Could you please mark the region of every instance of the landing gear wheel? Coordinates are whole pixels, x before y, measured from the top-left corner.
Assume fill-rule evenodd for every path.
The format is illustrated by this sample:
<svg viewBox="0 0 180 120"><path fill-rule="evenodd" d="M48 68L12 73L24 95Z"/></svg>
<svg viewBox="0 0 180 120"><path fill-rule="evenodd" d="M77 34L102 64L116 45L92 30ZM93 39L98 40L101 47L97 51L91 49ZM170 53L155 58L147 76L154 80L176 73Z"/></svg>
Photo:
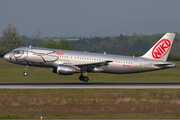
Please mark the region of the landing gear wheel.
<svg viewBox="0 0 180 120"><path fill-rule="evenodd" d="M29 74L26 72L24 72L23 75L26 76Z"/></svg>
<svg viewBox="0 0 180 120"><path fill-rule="evenodd" d="M89 78L88 77L84 77L84 82L88 82L89 80Z"/></svg>
<svg viewBox="0 0 180 120"><path fill-rule="evenodd" d="M84 76L82 75L80 75L79 78L80 81L84 81Z"/></svg>
<svg viewBox="0 0 180 120"><path fill-rule="evenodd" d="M26 65L25 69L25 73L24 71L23 75L26 76L28 75L27 70L28 72L28 67L30 66Z"/></svg>

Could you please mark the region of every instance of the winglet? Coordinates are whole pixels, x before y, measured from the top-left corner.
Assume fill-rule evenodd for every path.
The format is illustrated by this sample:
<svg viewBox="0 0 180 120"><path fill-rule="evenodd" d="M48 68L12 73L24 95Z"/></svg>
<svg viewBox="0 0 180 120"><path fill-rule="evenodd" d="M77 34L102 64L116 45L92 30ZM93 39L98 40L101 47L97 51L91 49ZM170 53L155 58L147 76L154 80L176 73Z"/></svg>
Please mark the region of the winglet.
<svg viewBox="0 0 180 120"><path fill-rule="evenodd" d="M146 58L159 60L166 61L170 51L171 47L173 43L173 41L175 37L175 33L167 33L151 48L146 54L145 53L142 57Z"/></svg>

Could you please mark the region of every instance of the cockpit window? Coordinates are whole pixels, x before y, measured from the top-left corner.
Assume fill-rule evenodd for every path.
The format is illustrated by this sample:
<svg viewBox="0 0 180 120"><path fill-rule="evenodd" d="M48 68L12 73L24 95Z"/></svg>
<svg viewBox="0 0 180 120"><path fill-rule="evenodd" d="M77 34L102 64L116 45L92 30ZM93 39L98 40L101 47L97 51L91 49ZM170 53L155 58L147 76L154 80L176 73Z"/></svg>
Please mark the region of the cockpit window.
<svg viewBox="0 0 180 120"><path fill-rule="evenodd" d="M14 51L14 54L19 54L19 51Z"/></svg>
<svg viewBox="0 0 180 120"><path fill-rule="evenodd" d="M21 51L13 51L14 54L23 54L25 52Z"/></svg>

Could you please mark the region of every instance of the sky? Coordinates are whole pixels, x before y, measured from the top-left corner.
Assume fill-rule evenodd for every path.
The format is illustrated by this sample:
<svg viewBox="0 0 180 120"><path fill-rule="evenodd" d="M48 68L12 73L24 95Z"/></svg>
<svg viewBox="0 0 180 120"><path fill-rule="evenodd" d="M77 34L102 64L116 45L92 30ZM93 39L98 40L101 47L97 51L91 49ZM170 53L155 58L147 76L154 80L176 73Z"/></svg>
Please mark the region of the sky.
<svg viewBox="0 0 180 120"><path fill-rule="evenodd" d="M3 29L7 28L7 24L10 23L17 28L19 34L24 35L30 37L36 36L39 32L41 37L49 37L72 36L81 36L108 35L115 35L120 33L129 34L133 32L141 32L145 34L150 33L148 34L159 32L180 32L180 24L178 24L180 20L180 0L0 0L0 36L2 36ZM162 26L166 26L161 31ZM172 28L168 27L172 25ZM166 29L170 28L169 31ZM164 20L166 21L162 24ZM117 27L119 29L114 29ZM132 25L136 24L136 26ZM149 28L153 27L153 29Z"/></svg>

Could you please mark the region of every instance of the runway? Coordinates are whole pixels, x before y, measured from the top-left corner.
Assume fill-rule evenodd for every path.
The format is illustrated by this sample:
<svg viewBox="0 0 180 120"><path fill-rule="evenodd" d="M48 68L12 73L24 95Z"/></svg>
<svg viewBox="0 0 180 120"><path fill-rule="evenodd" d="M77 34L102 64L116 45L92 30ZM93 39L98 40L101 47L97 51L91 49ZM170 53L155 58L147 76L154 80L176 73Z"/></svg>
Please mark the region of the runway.
<svg viewBox="0 0 180 120"><path fill-rule="evenodd" d="M0 83L0 89L98 89L100 88L105 89L180 89L180 83Z"/></svg>
<svg viewBox="0 0 180 120"><path fill-rule="evenodd" d="M112 119L115 120L180 120L178 119ZM42 119L45 120L83 120L81 119ZM111 119L82 119L85 120L113 120ZM13 120L40 120L38 119L10 119ZM8 120L6 119L0 119L3 120Z"/></svg>
<svg viewBox="0 0 180 120"><path fill-rule="evenodd" d="M115 120L180 120L178 119L112 119ZM81 119L42 119L45 120L83 120ZM111 119L82 119L85 120L113 120ZM40 120L38 119L10 119L13 120ZM3 120L8 120L6 119L0 119Z"/></svg>

